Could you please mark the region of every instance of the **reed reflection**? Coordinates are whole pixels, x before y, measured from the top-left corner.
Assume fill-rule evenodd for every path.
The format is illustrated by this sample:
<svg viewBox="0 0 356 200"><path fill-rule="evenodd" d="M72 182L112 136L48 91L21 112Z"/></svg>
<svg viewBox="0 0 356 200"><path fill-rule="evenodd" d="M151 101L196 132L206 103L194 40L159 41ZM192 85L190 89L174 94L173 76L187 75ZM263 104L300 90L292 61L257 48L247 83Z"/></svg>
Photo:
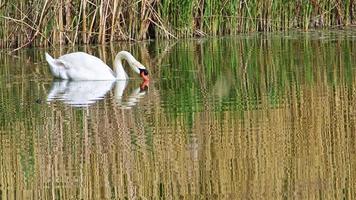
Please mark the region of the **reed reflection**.
<svg viewBox="0 0 356 200"><path fill-rule="evenodd" d="M103 98L85 109L73 108L64 103L36 104L32 102L38 97L47 97L50 84L39 81L38 77L45 76L47 68L41 65L30 73L21 73L20 69L7 64L0 73L14 74L15 80L0 81L1 94L0 133L0 180L1 198L6 199L26 198L31 199L141 199L192 199L196 198L213 199L352 199L356 191L355 183L356 177L355 139L356 115L356 86L354 65L356 61L356 42L347 37L337 36L333 41L307 36L284 37L278 36L254 36L236 39L184 41L173 44L160 43L126 46L142 58L144 64L149 66L154 81L150 83L149 91L142 90L134 80L126 84L113 85ZM136 105L127 110L119 107L132 96ZM112 51L108 48L101 52L109 59L117 47ZM93 49L94 55L101 51ZM39 59L44 52L38 52Z"/></svg>

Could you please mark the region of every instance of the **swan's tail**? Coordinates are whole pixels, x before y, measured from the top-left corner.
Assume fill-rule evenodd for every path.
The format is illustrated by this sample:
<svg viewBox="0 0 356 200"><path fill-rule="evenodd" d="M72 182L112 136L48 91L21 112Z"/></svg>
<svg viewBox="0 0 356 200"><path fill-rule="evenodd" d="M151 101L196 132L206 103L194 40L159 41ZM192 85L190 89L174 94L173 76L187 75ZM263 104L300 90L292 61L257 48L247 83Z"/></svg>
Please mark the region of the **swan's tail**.
<svg viewBox="0 0 356 200"><path fill-rule="evenodd" d="M59 75L59 71L58 67L56 63L56 60L46 52L45 55L46 60L48 63L50 67L50 70L53 76L57 78L61 77Z"/></svg>

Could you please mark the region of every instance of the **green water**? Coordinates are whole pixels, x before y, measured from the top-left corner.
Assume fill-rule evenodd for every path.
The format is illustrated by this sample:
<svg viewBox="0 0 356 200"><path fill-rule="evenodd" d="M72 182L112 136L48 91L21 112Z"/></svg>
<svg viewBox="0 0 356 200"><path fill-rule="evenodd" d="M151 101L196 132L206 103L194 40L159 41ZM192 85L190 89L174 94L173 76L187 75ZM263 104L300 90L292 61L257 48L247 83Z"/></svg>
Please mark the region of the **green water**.
<svg viewBox="0 0 356 200"><path fill-rule="evenodd" d="M307 199L351 199L355 197L356 160L355 156L356 146L356 83L355 78L356 50L356 38L352 32L326 32L242 35L237 37L213 39L196 39L177 41L160 41L119 44L104 46L46 49L23 49L15 55L0 54L0 199L121 199L125 198L162 199L280 199L284 198ZM149 69L151 79L147 88L143 88L140 78L126 67L131 79L127 82L87 82L53 81L44 58L45 50L56 56L75 51L85 51L99 57L111 66L113 58L118 51L124 49L129 51Z"/></svg>

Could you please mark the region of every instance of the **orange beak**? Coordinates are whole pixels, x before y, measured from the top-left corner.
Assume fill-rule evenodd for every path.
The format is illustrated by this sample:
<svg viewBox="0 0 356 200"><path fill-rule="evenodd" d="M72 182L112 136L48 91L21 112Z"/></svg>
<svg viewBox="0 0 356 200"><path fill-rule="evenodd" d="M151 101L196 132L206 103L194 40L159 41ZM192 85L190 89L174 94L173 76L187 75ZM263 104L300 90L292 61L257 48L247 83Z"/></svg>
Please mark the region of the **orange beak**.
<svg viewBox="0 0 356 200"><path fill-rule="evenodd" d="M140 75L143 79L145 81L149 81L148 75L145 75L144 72L141 72Z"/></svg>

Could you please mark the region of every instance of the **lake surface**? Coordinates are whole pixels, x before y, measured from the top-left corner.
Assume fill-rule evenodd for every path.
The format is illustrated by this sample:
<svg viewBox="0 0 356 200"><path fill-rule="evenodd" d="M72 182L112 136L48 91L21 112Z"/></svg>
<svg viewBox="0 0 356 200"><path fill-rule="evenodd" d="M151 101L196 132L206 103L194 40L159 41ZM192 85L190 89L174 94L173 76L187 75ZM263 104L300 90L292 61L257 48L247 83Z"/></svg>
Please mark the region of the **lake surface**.
<svg viewBox="0 0 356 200"><path fill-rule="evenodd" d="M356 194L356 70L356 33L351 31L325 32L244 35L229 38L127 43L105 46L46 49L25 49L12 56L0 53L0 199L217 199L354 199ZM127 68L131 79L127 82L79 82L53 81L44 58L45 50L57 57L62 54L79 50L88 52L101 58L111 66L115 53L123 49L129 50L149 69L151 80L148 86L142 84L140 78Z"/></svg>

